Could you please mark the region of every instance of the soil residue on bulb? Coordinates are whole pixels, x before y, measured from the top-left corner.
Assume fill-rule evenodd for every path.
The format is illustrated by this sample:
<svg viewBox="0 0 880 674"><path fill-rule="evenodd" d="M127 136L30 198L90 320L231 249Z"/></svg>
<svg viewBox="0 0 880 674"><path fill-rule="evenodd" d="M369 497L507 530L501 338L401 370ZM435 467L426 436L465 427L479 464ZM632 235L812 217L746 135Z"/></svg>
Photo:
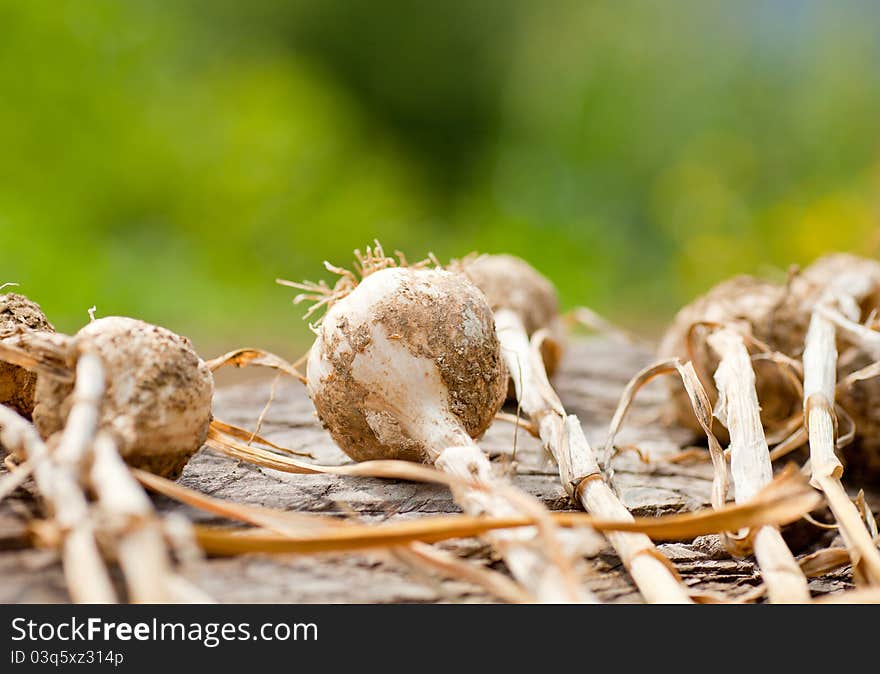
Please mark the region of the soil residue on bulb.
<svg viewBox="0 0 880 674"><path fill-rule="evenodd" d="M429 449L402 429L409 420L400 418L398 411L375 399L375 392L367 389L353 373L355 359L360 355L368 357L377 329L391 342L398 343L412 357L432 362L445 390L447 407L470 437L478 437L488 428L503 401L507 377L494 328L493 318L482 292L463 277L440 270L395 268L377 272L361 282L370 292L379 284L387 284L387 290L371 298L366 312L349 312L352 307L360 307L365 298L356 289L347 297L335 303L323 320L314 349L318 349L315 360L310 359L310 390L318 415L339 446L355 460L393 458L424 462Z"/></svg>
<svg viewBox="0 0 880 674"><path fill-rule="evenodd" d="M0 294L0 339L15 337L31 332L54 332L54 328L48 320L38 304L17 293ZM34 395L37 375L11 363L0 362L0 404L7 405L26 418L31 418L34 406Z"/></svg>
<svg viewBox="0 0 880 674"><path fill-rule="evenodd" d="M541 353L548 376L552 376L561 360L564 332L559 316L559 300L553 284L523 259L507 254L473 255L452 262L448 268L463 274L484 293L493 311L507 309L517 314L522 321L528 336L541 329L549 331L549 338L542 343ZM507 393L509 398L515 398L512 382Z"/></svg>
<svg viewBox="0 0 880 674"><path fill-rule="evenodd" d="M68 357L72 366L80 352L93 352L101 358L106 374L106 391L101 414L101 427L114 436L121 454L128 464L173 479L178 477L189 459L205 441L211 419L211 402L213 394L213 378L208 368L195 352L189 340L161 327L130 318L110 317L97 320L83 327L71 341ZM34 422L41 435L47 439L62 430L72 403L73 384L40 375L36 386Z"/></svg>

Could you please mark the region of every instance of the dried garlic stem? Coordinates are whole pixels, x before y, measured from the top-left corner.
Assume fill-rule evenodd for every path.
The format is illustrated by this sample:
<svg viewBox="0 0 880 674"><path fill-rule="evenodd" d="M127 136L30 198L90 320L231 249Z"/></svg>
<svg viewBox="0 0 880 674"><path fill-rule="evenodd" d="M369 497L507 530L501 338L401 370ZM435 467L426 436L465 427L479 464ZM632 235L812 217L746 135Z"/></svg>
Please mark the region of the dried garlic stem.
<svg viewBox="0 0 880 674"><path fill-rule="evenodd" d="M512 310L502 309L495 312L496 330L502 346L502 353L512 378L521 408L538 428L540 437L558 464L564 487L587 511L611 520L632 521L632 515L603 480L595 454L584 436L579 420L573 415L567 415L557 395L550 386L538 348L531 347L522 319ZM646 535L635 533L606 533L608 538L646 600L651 603L690 603L689 593L669 564Z"/></svg>
<svg viewBox="0 0 880 674"><path fill-rule="evenodd" d="M804 363L804 410L809 436L812 484L823 491L833 514L839 525L840 531L852 559L854 574L873 584L880 584L880 554L854 503L850 499L841 482L843 466L834 452L836 437L833 409L835 396L837 357L835 325L818 310L813 313L805 341ZM834 300L831 296L824 298L823 303L830 303Z"/></svg>
<svg viewBox="0 0 880 674"><path fill-rule="evenodd" d="M514 577L526 587L539 601L547 603L595 603L598 599L577 584L577 579L569 567L563 551L541 550L537 544L555 542L555 536L542 536L532 526L522 529L497 531L486 534L486 538L500 552ZM513 503L510 498L514 491L504 483L505 497L490 487L494 484L502 486L492 473L491 463L476 443L450 447L442 451L435 460L435 464L440 470L465 480L486 484L490 489L485 491L453 486L452 491L456 502L466 514L496 517L516 516L523 513L522 503ZM543 518L545 513L529 512ZM535 509L544 509L536 503Z"/></svg>
<svg viewBox="0 0 880 674"><path fill-rule="evenodd" d="M760 418L760 410L756 394L754 370L742 336L730 329L722 328L709 336L708 343L718 354L720 362L715 373L715 380L719 393L716 415L730 433L731 465L736 502L742 503L752 498L758 491L773 479L768 447ZM753 542L754 552L768 589L770 600L776 603L810 601L810 595L805 577L777 528L765 526L755 531Z"/></svg>
<svg viewBox="0 0 880 674"><path fill-rule="evenodd" d="M37 486L48 505L51 514L59 524L64 536L62 555L66 580L73 601L79 603L116 603L116 595L97 545L86 499L76 478L76 472L69 466L61 467L48 454L48 450L30 423L6 407L0 405L0 441L10 450L26 455L34 466L34 476Z"/></svg>
<svg viewBox="0 0 880 674"><path fill-rule="evenodd" d="M150 501L140 486L134 479L120 456L112 439L102 432L94 442L94 460L91 471L91 483L115 533L119 536L116 540L116 553L124 573L131 600L138 603L165 603L171 600L168 588L168 578L173 572L161 529Z"/></svg>

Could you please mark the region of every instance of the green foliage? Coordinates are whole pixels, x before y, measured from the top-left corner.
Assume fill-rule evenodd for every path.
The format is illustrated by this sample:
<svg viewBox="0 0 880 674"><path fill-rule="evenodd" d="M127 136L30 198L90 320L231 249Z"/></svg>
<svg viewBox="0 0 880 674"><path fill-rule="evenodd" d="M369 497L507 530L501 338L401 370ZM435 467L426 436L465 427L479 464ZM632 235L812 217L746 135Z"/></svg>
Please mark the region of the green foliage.
<svg viewBox="0 0 880 674"><path fill-rule="evenodd" d="M192 335L212 350L240 344L302 343L308 335L288 290L274 285L274 278L324 278L323 259L344 264L374 237L417 258L431 249L442 258L477 250L520 253L555 280L567 305L584 303L634 324L664 320L677 305L727 275L802 262L833 248L872 253L876 242L880 123L880 9L869 2L604 2L304 0L208 1L0 0L0 281L18 281L64 331L76 329L93 303L100 314L136 315Z"/></svg>

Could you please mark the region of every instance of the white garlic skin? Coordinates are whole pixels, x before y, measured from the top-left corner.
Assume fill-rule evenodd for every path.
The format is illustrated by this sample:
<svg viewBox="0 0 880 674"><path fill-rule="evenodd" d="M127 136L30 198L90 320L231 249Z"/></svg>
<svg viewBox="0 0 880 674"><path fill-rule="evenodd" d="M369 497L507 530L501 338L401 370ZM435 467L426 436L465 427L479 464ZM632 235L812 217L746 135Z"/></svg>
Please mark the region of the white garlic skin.
<svg viewBox="0 0 880 674"><path fill-rule="evenodd" d="M492 313L483 294L461 275L434 269L388 268L368 275L351 294L333 304L323 319L307 365L308 389L320 418L342 450L357 461L390 458L432 463L445 447L467 443L484 432L503 402L507 377L494 328Z"/></svg>

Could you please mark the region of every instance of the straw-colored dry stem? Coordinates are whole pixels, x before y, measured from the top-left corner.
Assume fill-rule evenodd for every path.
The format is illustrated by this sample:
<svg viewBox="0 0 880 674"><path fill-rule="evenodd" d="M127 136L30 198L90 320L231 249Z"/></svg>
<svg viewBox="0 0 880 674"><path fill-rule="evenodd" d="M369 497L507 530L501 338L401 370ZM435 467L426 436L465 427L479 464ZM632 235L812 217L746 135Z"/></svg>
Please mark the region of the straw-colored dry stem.
<svg viewBox="0 0 880 674"><path fill-rule="evenodd" d="M854 503L850 500L841 482L843 467L835 453L836 425L832 412L835 394L837 366L836 334L835 325L819 311L814 311L805 341L804 362L804 410L809 436L812 483L823 491L840 528L840 532L852 559L854 574L873 584L880 584L880 554Z"/></svg>
<svg viewBox="0 0 880 674"><path fill-rule="evenodd" d="M173 600L169 582L173 572L170 558L159 521L150 501L121 458L112 439L106 433L100 433L94 443L94 458L90 476L92 485L103 509L115 541L115 552L124 573L131 601L139 603L165 603Z"/></svg>
<svg viewBox="0 0 880 674"><path fill-rule="evenodd" d="M140 603L163 603L169 600L165 579L172 572L161 532L152 520L153 516L151 504L136 483L132 484L130 474L118 454L112 440L107 435L100 435L95 442L91 480L103 508L118 539L115 546L117 556L126 578L130 600Z"/></svg>
<svg viewBox="0 0 880 674"><path fill-rule="evenodd" d="M614 443L638 391L645 385L656 377L668 374L675 374L679 376L691 408L691 412L707 437L710 458L713 465L713 479L711 497L711 502L714 508L721 509L725 504L729 487L729 479L725 454L713 429L713 421L712 408L707 394L691 361L683 362L677 358L670 358L653 364L645 368L632 377L623 391L609 427L606 445L602 453L606 480L613 475L612 459L615 447ZM686 450L673 457L672 461L689 457L691 453ZM724 534L726 544L728 543L726 534Z"/></svg>
<svg viewBox="0 0 880 674"><path fill-rule="evenodd" d="M0 441L10 451L26 456L33 463L35 481L63 535L62 552L65 578L73 601L80 603L115 603L116 595L98 547L87 501L80 486L78 475L78 457L75 452L76 448L89 440L88 435L90 431L88 423L75 426L81 437L68 437L68 460L62 462L49 455L49 451L30 423L8 408L0 406Z"/></svg>
<svg viewBox="0 0 880 674"><path fill-rule="evenodd" d="M536 531L530 527L522 530L503 530L487 534L487 538L503 557L512 574L538 601L557 603L598 601L590 593L580 586L566 555L561 549L553 549L558 543L554 525L550 522L548 513L542 513L543 507L536 502L530 509L525 496L515 504L510 498L513 494L510 487L504 496L494 490L481 491L453 486L452 491L456 502L466 514L499 517L512 516L525 511L538 517L547 517L547 522ZM465 480L473 480L491 487L499 481L492 474L491 464L482 450L474 444L447 448L436 458L435 465L443 471Z"/></svg>
<svg viewBox="0 0 880 674"><path fill-rule="evenodd" d="M511 375L521 409L537 426L542 441L557 462L564 487L587 511L604 518L631 521L633 517L604 481L593 451L585 437L577 417L566 414L561 402L548 381L539 349L530 344L524 325L516 313L503 309L495 312L496 327L506 364ZM653 603L690 603L689 594L678 577L647 536L633 533L608 533L608 538L646 600ZM539 332L534 339L537 346L541 337Z"/></svg>
<svg viewBox="0 0 880 674"><path fill-rule="evenodd" d="M96 530L81 484L89 451L97 433L104 390L103 368L96 356L83 353L76 368L78 379L74 389L74 401L52 457L55 479L51 487L57 500L53 508L55 519L63 531L67 531L63 544L64 567L68 587L75 601L114 601L115 597L95 540ZM42 495L49 497L49 493L40 485Z"/></svg>
<svg viewBox="0 0 880 674"><path fill-rule="evenodd" d="M237 368L244 368L252 365L264 367L288 374L302 383L306 381L304 376L297 369L295 365L289 363L284 359L272 353L263 350L251 348L240 348L204 362L212 372L226 366L233 366Z"/></svg>
<svg viewBox="0 0 880 674"><path fill-rule="evenodd" d="M747 501L772 480L772 468L769 456L769 451L761 422L752 364L742 336L731 329L723 328L709 336L708 342L721 359L714 375L719 394L716 414L730 433L731 469L737 503ZM754 532L753 541L754 553L762 572L771 602L807 602L810 598L806 579L778 529L764 525Z"/></svg>

